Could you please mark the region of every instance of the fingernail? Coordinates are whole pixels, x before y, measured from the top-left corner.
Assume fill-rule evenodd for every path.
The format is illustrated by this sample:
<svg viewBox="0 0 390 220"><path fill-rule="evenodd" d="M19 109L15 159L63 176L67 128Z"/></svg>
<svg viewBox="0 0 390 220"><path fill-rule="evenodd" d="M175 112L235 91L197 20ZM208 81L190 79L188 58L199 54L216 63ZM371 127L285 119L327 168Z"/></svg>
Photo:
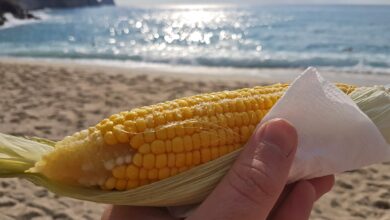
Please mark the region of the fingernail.
<svg viewBox="0 0 390 220"><path fill-rule="evenodd" d="M273 119L265 124L260 130L260 141L268 145L274 146L278 148L287 158L295 148L297 144L297 134L295 128L291 124L284 120L280 119Z"/></svg>

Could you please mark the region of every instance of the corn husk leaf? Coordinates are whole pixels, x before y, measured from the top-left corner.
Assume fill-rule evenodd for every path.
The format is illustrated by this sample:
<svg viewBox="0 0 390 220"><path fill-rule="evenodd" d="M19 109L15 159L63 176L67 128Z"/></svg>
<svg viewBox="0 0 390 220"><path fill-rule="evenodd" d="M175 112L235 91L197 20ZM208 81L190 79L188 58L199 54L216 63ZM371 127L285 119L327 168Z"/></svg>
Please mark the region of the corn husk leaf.
<svg viewBox="0 0 390 220"><path fill-rule="evenodd" d="M386 141L390 144L390 88L383 86L376 86L372 87L362 87L355 90L350 96L355 102L358 106L374 123L382 134Z"/></svg>
<svg viewBox="0 0 390 220"><path fill-rule="evenodd" d="M56 194L89 201L121 205L152 206L171 206L192 204L200 202L212 191L231 166L241 150L237 150L219 158L172 177L134 189L126 191L105 191L98 189L87 188L67 185L52 181L41 175L36 173L24 172L35 165L33 164L40 159L43 155L53 150L54 142L45 139L37 138L29 139L2 134L0 134L0 177L17 177L24 178L34 183L45 187ZM387 140L390 136L389 127L390 122L389 91L381 87L368 87L370 88L360 89L352 93L351 97L358 105L374 122Z"/></svg>
<svg viewBox="0 0 390 220"><path fill-rule="evenodd" d="M189 204L201 201L205 198L229 169L235 158L239 153L240 149L233 152L218 159L196 167L190 170L169 178L131 190L125 191L104 191L100 189L93 189L76 186L71 186L52 181L41 175L36 173L26 173L25 171L34 166L34 159L39 159L45 154L51 151L53 147L49 145L42 144L42 139L38 142L19 137L9 136L11 135L0 134L0 153L8 154L10 158L0 158L0 166L1 168L0 177L17 177L24 178L38 185L42 186L59 195L96 202L123 205L154 206L171 206ZM51 143L47 139L44 143Z"/></svg>

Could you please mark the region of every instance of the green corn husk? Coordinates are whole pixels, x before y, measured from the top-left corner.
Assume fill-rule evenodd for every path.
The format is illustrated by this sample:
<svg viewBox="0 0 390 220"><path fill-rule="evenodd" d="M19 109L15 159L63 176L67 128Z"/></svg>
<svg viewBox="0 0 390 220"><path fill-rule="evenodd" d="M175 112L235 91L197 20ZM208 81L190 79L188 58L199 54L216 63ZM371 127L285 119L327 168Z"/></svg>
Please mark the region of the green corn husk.
<svg viewBox="0 0 390 220"><path fill-rule="evenodd" d="M386 141L390 144L390 88L383 86L376 86L372 87L362 87L355 90L350 96L355 102L362 111L372 120L384 137Z"/></svg>
<svg viewBox="0 0 390 220"><path fill-rule="evenodd" d="M153 206L171 206L191 204L201 202L215 187L231 166L241 150L237 150L217 159L196 167L172 177L127 191L106 191L98 189L71 186L50 180L40 174L24 172L34 166L35 162L40 160L42 156L53 150L55 143L49 140L38 138L28 138L16 137L0 133L0 177L18 177L26 179L38 185L42 186L59 195L96 202L120 205ZM387 141L390 143L390 96L389 89L382 87L364 87L356 90L350 95L360 108L364 112L371 118Z"/></svg>

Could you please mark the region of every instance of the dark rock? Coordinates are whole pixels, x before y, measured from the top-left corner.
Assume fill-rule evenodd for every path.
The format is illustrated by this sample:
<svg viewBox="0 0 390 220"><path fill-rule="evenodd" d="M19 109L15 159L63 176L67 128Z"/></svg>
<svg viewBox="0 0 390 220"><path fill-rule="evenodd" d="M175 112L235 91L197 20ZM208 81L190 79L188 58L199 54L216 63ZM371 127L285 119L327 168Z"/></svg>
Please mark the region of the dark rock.
<svg viewBox="0 0 390 220"><path fill-rule="evenodd" d="M114 0L14 0L16 1L22 5L25 9L32 10L47 8L73 8L78 7L93 6L110 5L114 5Z"/></svg>
<svg viewBox="0 0 390 220"><path fill-rule="evenodd" d="M48 8L72 8L90 6L114 5L114 0L0 0L0 26L4 24L8 20L4 16L5 13L11 13L15 18L22 19L40 19L28 11L30 10L34 10Z"/></svg>
<svg viewBox="0 0 390 220"><path fill-rule="evenodd" d="M40 19L32 14L20 4L15 1L9 0L0 0L0 26L4 24L7 20L4 15L5 13L9 13L13 15L15 18L22 19Z"/></svg>

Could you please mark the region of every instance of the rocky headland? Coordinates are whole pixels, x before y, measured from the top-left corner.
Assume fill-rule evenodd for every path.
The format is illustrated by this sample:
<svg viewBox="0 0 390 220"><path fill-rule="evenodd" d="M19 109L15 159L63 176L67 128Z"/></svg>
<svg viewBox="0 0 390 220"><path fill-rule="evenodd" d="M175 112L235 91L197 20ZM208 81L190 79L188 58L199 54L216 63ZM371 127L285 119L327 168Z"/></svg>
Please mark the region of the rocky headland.
<svg viewBox="0 0 390 220"><path fill-rule="evenodd" d="M0 0L0 26L4 24L8 20L5 16L6 12L12 14L14 18L21 19L40 19L34 15L29 11L47 8L71 8L91 6L114 5L114 0Z"/></svg>

